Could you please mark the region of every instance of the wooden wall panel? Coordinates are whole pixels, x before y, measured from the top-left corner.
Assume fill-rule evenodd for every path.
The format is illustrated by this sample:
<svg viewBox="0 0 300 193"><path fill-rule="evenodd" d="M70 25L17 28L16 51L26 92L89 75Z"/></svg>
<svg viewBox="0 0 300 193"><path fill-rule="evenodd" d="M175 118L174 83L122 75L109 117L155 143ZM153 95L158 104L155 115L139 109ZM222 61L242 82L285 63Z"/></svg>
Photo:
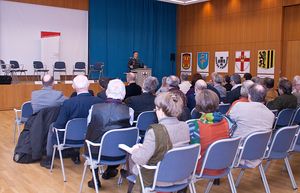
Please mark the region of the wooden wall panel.
<svg viewBox="0 0 300 193"><path fill-rule="evenodd" d="M58 7L67 8L83 10L88 10L89 8L89 0L8 0L11 1L25 3L35 4L42 5Z"/></svg>
<svg viewBox="0 0 300 193"><path fill-rule="evenodd" d="M283 0L283 4L284 6L288 6L299 5L300 4L300 0Z"/></svg>
<svg viewBox="0 0 300 193"><path fill-rule="evenodd" d="M212 1L186 6L178 6L177 25L177 71L179 75L180 69L180 53L189 51L193 52L193 73L196 73L196 53L200 51L208 51L210 54L210 73L214 71L214 57L215 51L229 51L229 74L234 73L234 67L235 51L242 50L251 50L251 73L256 76L257 54L258 50L263 49L276 49L276 55L275 61L276 69L275 77L279 77L279 70L281 67L282 31L282 17L283 13L282 0L263 0L259 1L247 0L210 0Z"/></svg>
<svg viewBox="0 0 300 193"><path fill-rule="evenodd" d="M295 5L297 6L289 6L284 8L284 12L283 39L283 53L282 64L283 62L282 69L282 74L290 79L294 76L296 75L300 75L299 55L300 53L300 5Z"/></svg>

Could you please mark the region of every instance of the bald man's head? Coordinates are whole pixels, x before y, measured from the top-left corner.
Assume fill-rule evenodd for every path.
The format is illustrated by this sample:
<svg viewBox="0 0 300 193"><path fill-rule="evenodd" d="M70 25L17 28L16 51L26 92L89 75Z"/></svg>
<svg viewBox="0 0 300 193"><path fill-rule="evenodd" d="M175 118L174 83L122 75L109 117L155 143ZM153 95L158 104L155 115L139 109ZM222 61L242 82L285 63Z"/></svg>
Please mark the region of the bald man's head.
<svg viewBox="0 0 300 193"><path fill-rule="evenodd" d="M54 79L51 75L45 74L47 75L44 75L42 79L42 83L44 87L52 87L54 83Z"/></svg>
<svg viewBox="0 0 300 193"><path fill-rule="evenodd" d="M136 74L131 72L129 74L128 72L126 78L128 83L132 83L136 81Z"/></svg>
<svg viewBox="0 0 300 193"><path fill-rule="evenodd" d="M265 102L265 99L267 92L266 88L263 85L259 84L256 83L252 85L249 89L249 100L252 102L258 102L262 103Z"/></svg>

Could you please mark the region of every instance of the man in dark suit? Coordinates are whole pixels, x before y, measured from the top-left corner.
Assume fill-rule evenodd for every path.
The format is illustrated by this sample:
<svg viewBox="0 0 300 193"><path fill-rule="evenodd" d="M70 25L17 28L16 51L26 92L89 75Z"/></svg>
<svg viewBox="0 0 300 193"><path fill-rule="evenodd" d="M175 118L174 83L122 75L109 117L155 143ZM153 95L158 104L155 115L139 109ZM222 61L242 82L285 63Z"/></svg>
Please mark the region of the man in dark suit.
<svg viewBox="0 0 300 193"><path fill-rule="evenodd" d="M126 87L126 94L125 99L130 98L128 97L140 95L142 94L142 90L140 86L136 84L136 75L137 74L129 72L131 73L127 73L126 77L128 85Z"/></svg>
<svg viewBox="0 0 300 193"><path fill-rule="evenodd" d="M48 107L59 106L63 103L65 99L66 99L61 91L57 91L53 89L54 82L54 78L53 77L49 75L45 75L42 79L43 88L40 90L33 91L31 97L31 102L33 110L33 113L36 113L40 111L40 110Z"/></svg>
<svg viewBox="0 0 300 193"><path fill-rule="evenodd" d="M240 93L241 91L241 76L238 74L233 74L230 78L232 86L233 86L230 92L228 92L226 97L224 101L226 103L230 103L230 104L239 99L241 95Z"/></svg>
<svg viewBox="0 0 300 193"><path fill-rule="evenodd" d="M155 92L159 83L156 77L155 77L150 76L146 78L143 84L143 89L142 87L143 92L142 94L138 96L134 96L130 97L125 100L125 103L134 110L134 115L135 119L137 118L139 114L145 111L152 111L155 107L154 101L155 99Z"/></svg>
<svg viewBox="0 0 300 193"><path fill-rule="evenodd" d="M108 84L111 79L110 78L106 78L104 77L99 79L99 84L102 89L97 95L97 97L98 97L104 101L106 101L107 97L106 92L106 90L108 86Z"/></svg>
<svg viewBox="0 0 300 193"><path fill-rule="evenodd" d="M46 146L47 153L47 157L41 161L40 166L44 167L49 169L51 164L51 159L53 151L53 145L57 143L55 134L54 129L55 128L59 129L65 129L66 123L70 120L77 118L87 118L90 109L92 105L103 101L97 97L93 97L88 91L89 83L87 77L82 75L79 75L74 78L73 83L73 88L77 91L77 96L69 99L64 102L60 109L58 117L54 124L52 129L49 130L47 140L47 148ZM79 150L76 155L72 158L74 163L78 164L80 163L79 154ZM60 132L59 135L60 140L63 140L64 133Z"/></svg>

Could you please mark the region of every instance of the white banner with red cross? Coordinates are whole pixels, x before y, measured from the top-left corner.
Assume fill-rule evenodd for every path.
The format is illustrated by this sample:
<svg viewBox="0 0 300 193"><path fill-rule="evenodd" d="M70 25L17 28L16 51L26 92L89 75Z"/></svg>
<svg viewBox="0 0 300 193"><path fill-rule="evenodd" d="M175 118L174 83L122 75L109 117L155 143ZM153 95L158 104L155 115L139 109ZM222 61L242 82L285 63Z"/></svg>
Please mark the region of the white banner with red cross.
<svg viewBox="0 0 300 193"><path fill-rule="evenodd" d="M235 73L250 73L250 51L236 51L235 56Z"/></svg>

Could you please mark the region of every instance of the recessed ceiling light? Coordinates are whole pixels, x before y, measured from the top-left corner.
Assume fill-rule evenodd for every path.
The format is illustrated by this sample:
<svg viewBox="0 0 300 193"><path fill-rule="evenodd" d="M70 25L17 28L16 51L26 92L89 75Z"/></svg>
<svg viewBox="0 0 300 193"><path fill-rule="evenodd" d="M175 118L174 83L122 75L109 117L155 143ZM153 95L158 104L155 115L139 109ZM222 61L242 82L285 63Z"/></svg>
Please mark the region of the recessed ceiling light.
<svg viewBox="0 0 300 193"><path fill-rule="evenodd" d="M157 0L160 1L171 3L183 5L188 5L196 3L202 3L200 2L210 1L208 0Z"/></svg>

